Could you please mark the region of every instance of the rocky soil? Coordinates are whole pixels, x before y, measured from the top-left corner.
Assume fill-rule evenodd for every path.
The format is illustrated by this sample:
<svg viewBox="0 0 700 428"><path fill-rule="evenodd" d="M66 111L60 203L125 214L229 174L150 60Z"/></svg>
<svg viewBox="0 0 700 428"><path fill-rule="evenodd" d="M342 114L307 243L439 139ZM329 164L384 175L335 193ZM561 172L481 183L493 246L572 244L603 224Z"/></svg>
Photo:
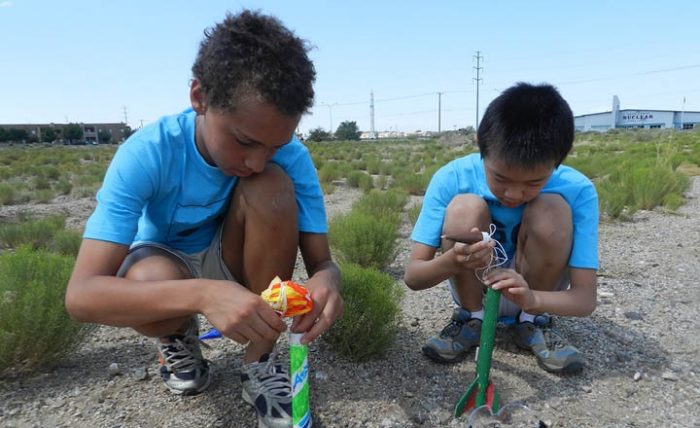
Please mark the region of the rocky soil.
<svg viewBox="0 0 700 428"><path fill-rule="evenodd" d="M580 375L560 376L541 371L533 357L511 343L511 331L500 328L493 359L492 377L504 403L521 403L528 407L514 412L511 424L481 419L478 426L551 427L700 427L700 325L697 314L700 307L700 178L695 178L686 204L675 214L660 211L640 212L629 222L602 223L600 231L599 307L591 317L580 319L556 319L558 329L587 356L587 366ZM195 397L176 397L167 392L158 377L153 342L125 329L100 327L85 345L55 367L0 380L0 427L254 427L254 411L241 400L239 373L243 348L225 339L210 341L211 349L204 351L215 367L215 379L207 392ZM452 406L475 376L475 365L472 358L451 366L431 363L419 351L425 339L442 329L452 310L447 287L439 286L426 291L405 293L401 328L394 345L382 360L354 365L333 352L322 340L311 346L310 358L313 414L315 427L467 427L466 418L452 419ZM21 211L67 213L70 225L81 226L94 206L88 199L27 207L13 207L0 209L0 221ZM347 210L358 193L341 186L327 198L329 215ZM389 272L400 279L409 248L410 225L403 225L399 253ZM287 344L282 339L278 347L284 358Z"/></svg>

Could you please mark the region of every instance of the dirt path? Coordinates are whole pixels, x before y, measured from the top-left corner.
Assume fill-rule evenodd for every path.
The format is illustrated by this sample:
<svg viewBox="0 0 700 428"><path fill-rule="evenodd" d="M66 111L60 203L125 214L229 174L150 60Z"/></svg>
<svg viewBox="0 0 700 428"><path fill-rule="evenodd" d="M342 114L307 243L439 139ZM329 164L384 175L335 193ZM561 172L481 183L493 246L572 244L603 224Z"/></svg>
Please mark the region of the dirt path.
<svg viewBox="0 0 700 428"><path fill-rule="evenodd" d="M516 348L510 341L510 331L499 331L491 375L505 402L524 401L530 409L515 415L520 422L508 426L530 426L540 420L553 427L700 427L700 325L697 314L700 302L700 178L694 178L687 204L675 215L658 211L638 213L631 222L602 225L600 246L599 305L593 316L582 319L558 319L558 328L587 356L587 366L580 376L555 376L539 369L533 357ZM206 354L216 368L215 379L209 390L197 397L181 398L168 394L157 376L157 366L152 342L126 330L102 327L83 348L57 367L47 371L0 382L0 427L255 427L254 411L241 401L239 375L242 347L224 340L214 341ZM418 351L425 340L443 327L451 309L448 291L442 286L420 292L408 292L402 304L403 320L397 340L383 360L358 365L346 362L321 341L310 349L314 427L465 427L465 420L453 421L450 414L455 401L474 377L474 362L470 359L450 367L429 362ZM340 187L328 199L330 215L347 210L356 193ZM400 242L401 251L389 272L400 278L408 250L410 227L404 224ZM70 222L84 221L86 203L76 204L83 214L75 214ZM120 374L111 376L108 369L111 363L118 363ZM150 375L146 379L138 380L146 369ZM286 345L283 340L279 347L284 352ZM7 211L0 211L0 218L8 215Z"/></svg>

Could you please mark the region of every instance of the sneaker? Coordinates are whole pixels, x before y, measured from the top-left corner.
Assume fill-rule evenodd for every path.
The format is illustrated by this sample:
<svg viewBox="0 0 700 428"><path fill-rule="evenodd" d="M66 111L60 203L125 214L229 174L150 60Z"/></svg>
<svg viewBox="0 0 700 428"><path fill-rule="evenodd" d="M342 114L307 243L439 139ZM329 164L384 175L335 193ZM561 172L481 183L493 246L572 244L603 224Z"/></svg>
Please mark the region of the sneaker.
<svg viewBox="0 0 700 428"><path fill-rule="evenodd" d="M447 326L440 332L439 336L430 338L428 342L422 347L422 351L426 356L435 361L443 363L450 363L459 361L465 357L474 346L478 345L480 338L482 321L475 318L471 318L471 313L464 309L455 307L451 320Z"/></svg>
<svg viewBox="0 0 700 428"><path fill-rule="evenodd" d="M564 338L554 329L551 326L551 320L550 315L536 315L534 322L528 322L516 323L515 342L519 347L529 350L535 354L541 367L550 372L561 373L571 373L581 371L584 364L582 354L574 347L568 344Z"/></svg>
<svg viewBox="0 0 700 428"><path fill-rule="evenodd" d="M160 374L165 384L171 392L180 395L195 395L205 390L210 382L209 362L203 358L200 347L201 342L198 336L199 326L197 318L193 317L191 322L184 334L177 334L160 338L158 342L158 350L161 367ZM168 340L164 344L163 339Z"/></svg>
<svg viewBox="0 0 700 428"><path fill-rule="evenodd" d="M292 401L291 384L287 365L275 362L275 355L263 354L259 361L244 365L241 372L242 396L245 402L255 407L258 417L258 428L292 428Z"/></svg>

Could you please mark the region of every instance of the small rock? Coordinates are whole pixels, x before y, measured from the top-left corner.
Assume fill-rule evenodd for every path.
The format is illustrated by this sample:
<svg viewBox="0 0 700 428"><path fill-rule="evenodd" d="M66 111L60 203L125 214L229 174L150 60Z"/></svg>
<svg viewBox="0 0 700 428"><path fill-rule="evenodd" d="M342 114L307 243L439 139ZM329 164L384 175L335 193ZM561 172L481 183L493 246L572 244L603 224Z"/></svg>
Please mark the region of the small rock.
<svg viewBox="0 0 700 428"><path fill-rule="evenodd" d="M642 374L639 372L635 372L633 376L633 380L635 381L639 381L642 377Z"/></svg>
<svg viewBox="0 0 700 428"><path fill-rule="evenodd" d="M634 311L626 311L628 312L624 312L624 316L629 319L632 320L641 320L643 317L641 313Z"/></svg>
<svg viewBox="0 0 700 428"><path fill-rule="evenodd" d="M314 372L314 378L317 380L324 381L328 379L328 374L324 371L319 370Z"/></svg>
<svg viewBox="0 0 700 428"><path fill-rule="evenodd" d="M135 369L133 374L134 374L135 379L139 381L147 380L149 377L148 367L140 367Z"/></svg>
<svg viewBox="0 0 700 428"><path fill-rule="evenodd" d="M121 369L118 363L112 363L109 365L108 372L110 377L121 375Z"/></svg>
<svg viewBox="0 0 700 428"><path fill-rule="evenodd" d="M602 291L598 291L598 296L602 298L607 298L614 297L614 293L610 292Z"/></svg>
<svg viewBox="0 0 700 428"><path fill-rule="evenodd" d="M416 317L416 319L412 320L410 324L410 325L415 327L419 325L419 321Z"/></svg>
<svg viewBox="0 0 700 428"><path fill-rule="evenodd" d="M662 379L670 381L674 381L674 382L679 380L678 376L674 373L670 371L666 371L661 375Z"/></svg>
<svg viewBox="0 0 700 428"><path fill-rule="evenodd" d="M583 392L587 393L591 393L592 391L592 387L588 385L583 385L581 388Z"/></svg>

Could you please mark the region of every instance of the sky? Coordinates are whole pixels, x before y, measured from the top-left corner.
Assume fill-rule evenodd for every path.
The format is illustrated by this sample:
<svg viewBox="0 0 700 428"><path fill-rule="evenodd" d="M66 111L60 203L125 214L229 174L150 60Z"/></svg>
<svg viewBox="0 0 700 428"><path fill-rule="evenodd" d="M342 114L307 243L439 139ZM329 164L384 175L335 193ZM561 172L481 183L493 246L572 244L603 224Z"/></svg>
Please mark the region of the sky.
<svg viewBox="0 0 700 428"><path fill-rule="evenodd" d="M227 13L249 8L275 16L313 47L309 54L316 67L315 106L302 118L297 131L304 133L318 127L335 130L342 121L355 121L361 131L370 131L370 96L374 96L375 131L444 131L475 125L491 100L515 82L549 83L557 87L576 115L610 111L614 94L620 98L621 109L700 111L700 2L693 0L578 1L423 1L363 0L347 1L297 0L293 1L147 0L0 0L0 123L127 122L133 129L189 107L190 70L205 29L221 21ZM479 67L479 100L477 105L477 63Z"/></svg>

